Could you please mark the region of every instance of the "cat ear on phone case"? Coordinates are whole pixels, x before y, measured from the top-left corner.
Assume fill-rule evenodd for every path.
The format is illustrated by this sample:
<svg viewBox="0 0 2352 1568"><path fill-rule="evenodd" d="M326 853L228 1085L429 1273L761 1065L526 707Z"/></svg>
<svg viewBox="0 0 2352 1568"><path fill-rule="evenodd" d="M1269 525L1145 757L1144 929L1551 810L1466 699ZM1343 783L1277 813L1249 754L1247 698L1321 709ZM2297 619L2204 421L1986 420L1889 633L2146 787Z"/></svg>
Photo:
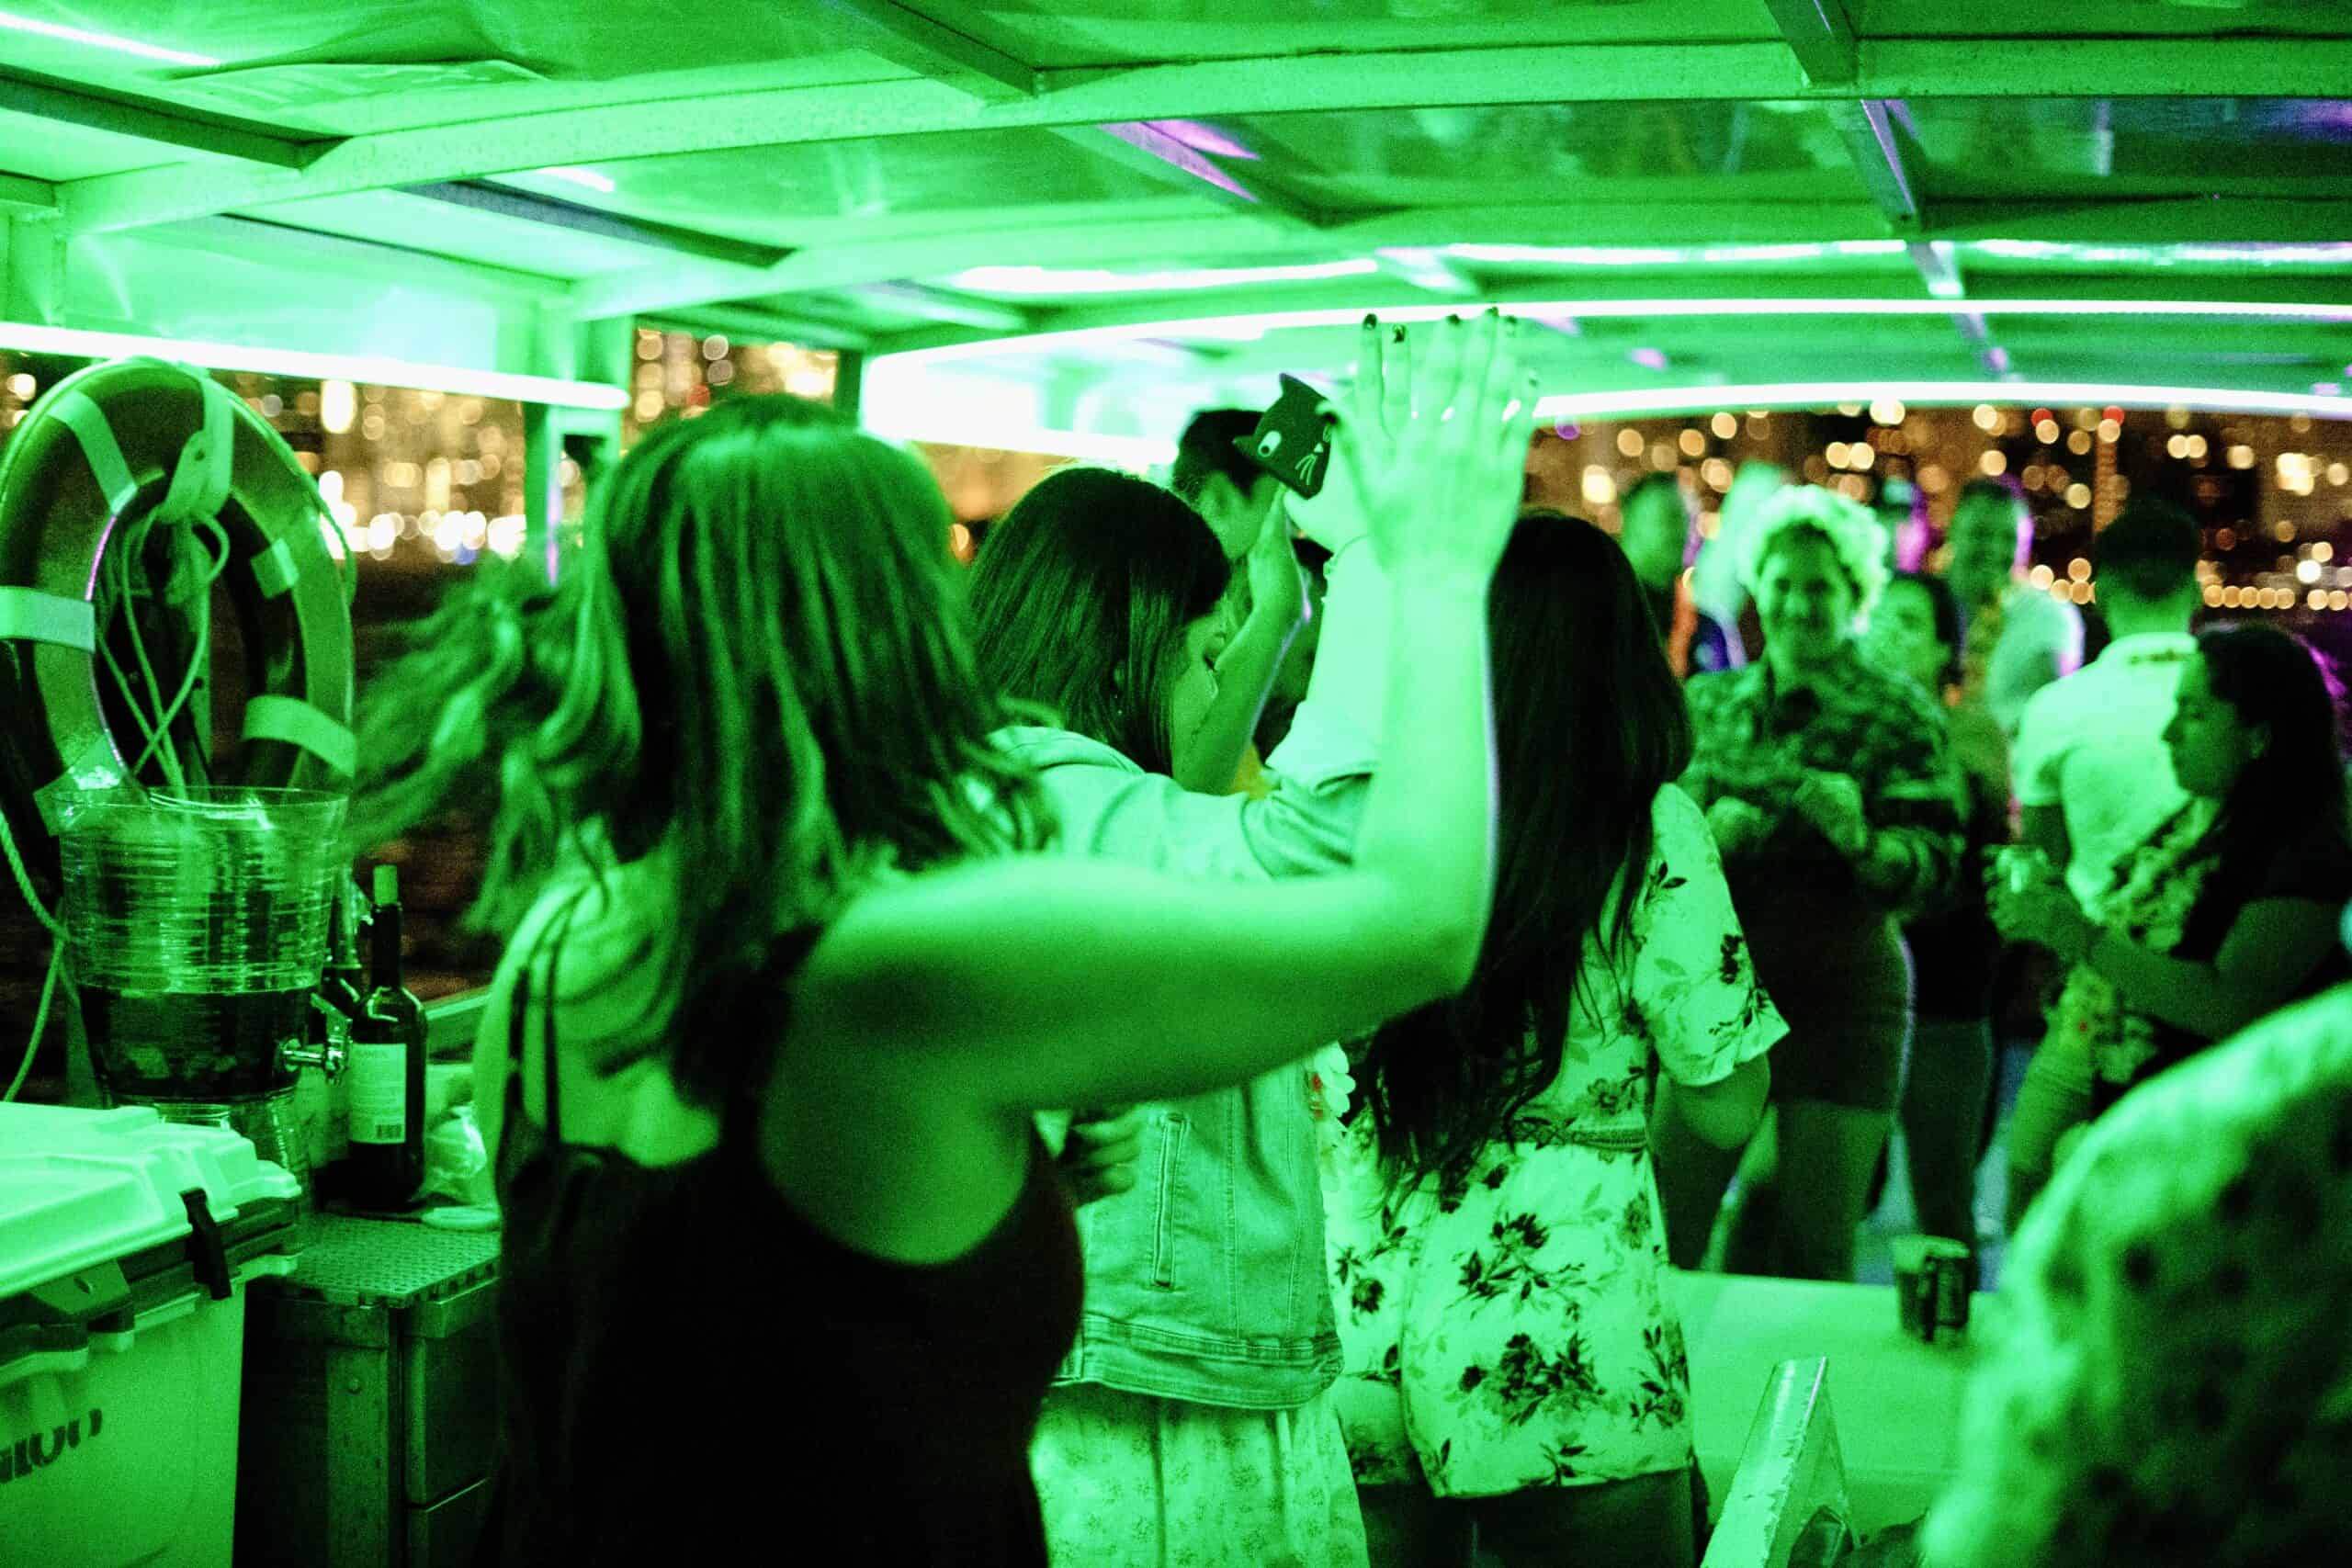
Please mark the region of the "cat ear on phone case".
<svg viewBox="0 0 2352 1568"><path fill-rule="evenodd" d="M1328 475L1332 423L1325 411L1327 400L1322 393L1286 374L1281 378L1282 392L1251 435L1236 439L1235 446L1287 489L1306 499L1317 495Z"/></svg>

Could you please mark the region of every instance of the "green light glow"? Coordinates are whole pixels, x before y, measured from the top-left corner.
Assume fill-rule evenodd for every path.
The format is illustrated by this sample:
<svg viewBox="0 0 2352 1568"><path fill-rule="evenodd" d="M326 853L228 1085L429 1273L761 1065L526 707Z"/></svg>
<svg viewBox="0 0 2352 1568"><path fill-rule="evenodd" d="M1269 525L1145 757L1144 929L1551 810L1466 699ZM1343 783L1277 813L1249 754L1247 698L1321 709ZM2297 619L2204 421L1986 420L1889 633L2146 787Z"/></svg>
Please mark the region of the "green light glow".
<svg viewBox="0 0 2352 1568"><path fill-rule="evenodd" d="M167 63L196 67L215 67L223 62L213 58L153 46L133 39L76 28L0 12L0 29L46 37Z"/></svg>
<svg viewBox="0 0 2352 1568"><path fill-rule="evenodd" d="M1705 247L1560 246L1461 243L1446 247L1443 254L1457 259L1499 265L1546 265L1607 266L1669 266L1674 265L1780 263L1820 259L1830 256L1901 255L1906 247L1899 239L1817 243L1793 243Z"/></svg>
<svg viewBox="0 0 2352 1568"><path fill-rule="evenodd" d="M594 170L576 166L549 166L532 171L540 175L565 181L605 194L613 194L616 188L615 181Z"/></svg>
<svg viewBox="0 0 2352 1568"><path fill-rule="evenodd" d="M2352 323L2352 303L2331 301L2288 302L2122 299L1955 299L1865 297L1828 298L1668 299L1514 301L1503 305L1506 315L1529 317L1647 318L1671 317L2051 315L2055 316L2224 317ZM1228 337L1281 329L1354 326L1368 308L1357 305L1126 323L1016 335L876 356L876 361L939 362L1077 347L1089 343L1140 338ZM1383 306L1376 310L1384 322L1433 322L1464 310L1462 301Z"/></svg>
<svg viewBox="0 0 2352 1568"><path fill-rule="evenodd" d="M1376 273L1379 265L1368 258L1332 263L1243 268L1195 269L1128 275L1098 269L1059 269L1033 266L981 266L962 271L950 280L954 287L979 292L1012 295L1074 295L1169 292L1273 283L1319 280Z"/></svg>
<svg viewBox="0 0 2352 1568"><path fill-rule="evenodd" d="M244 371L323 380L332 379L503 399L523 402L609 412L628 406L628 391L613 386L517 374L412 363L381 356L306 352L0 321L0 348L99 360L146 355L209 369Z"/></svg>
<svg viewBox="0 0 2352 1568"><path fill-rule="evenodd" d="M2287 415L2297 413L2352 421L2352 399L2225 389L2018 379L1996 381L1893 380L1702 386L1556 395L1541 400L1534 412L1538 420L1690 412L1754 408L1823 408L1888 399L1917 406L1993 404L2067 404L2161 409L2183 407L2219 412Z"/></svg>
<svg viewBox="0 0 2352 1568"><path fill-rule="evenodd" d="M1113 435L1053 429L1014 423L993 424L973 419L971 409L944 401L934 407L864 405L862 423L869 434L889 441L977 447L1059 457L1106 464L1141 472L1173 463L1177 450L1175 439Z"/></svg>

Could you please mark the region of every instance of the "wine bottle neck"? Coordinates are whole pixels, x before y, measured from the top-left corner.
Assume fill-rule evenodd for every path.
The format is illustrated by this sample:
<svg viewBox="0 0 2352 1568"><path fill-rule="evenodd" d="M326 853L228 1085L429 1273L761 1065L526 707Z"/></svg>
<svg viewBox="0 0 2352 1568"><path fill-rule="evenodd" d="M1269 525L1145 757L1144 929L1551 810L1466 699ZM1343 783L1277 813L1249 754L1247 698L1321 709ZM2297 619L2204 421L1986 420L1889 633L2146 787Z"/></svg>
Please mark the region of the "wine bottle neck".
<svg viewBox="0 0 2352 1568"><path fill-rule="evenodd" d="M402 985L401 948L402 922L401 907L397 903L376 906L370 925L371 960L371 980L375 988L399 990Z"/></svg>

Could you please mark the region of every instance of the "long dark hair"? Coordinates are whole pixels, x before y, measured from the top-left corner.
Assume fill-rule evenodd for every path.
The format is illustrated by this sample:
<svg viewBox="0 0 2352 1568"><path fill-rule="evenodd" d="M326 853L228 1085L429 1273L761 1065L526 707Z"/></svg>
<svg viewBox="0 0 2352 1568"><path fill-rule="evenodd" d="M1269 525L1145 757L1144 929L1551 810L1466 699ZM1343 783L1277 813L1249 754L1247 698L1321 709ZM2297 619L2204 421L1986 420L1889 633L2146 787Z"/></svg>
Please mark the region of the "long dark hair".
<svg viewBox="0 0 2352 1568"><path fill-rule="evenodd" d="M979 671L991 690L1056 710L1065 727L1115 748L1149 772L1168 773L1173 766L1166 700L1182 655L1185 626L1217 606L1232 571L1212 530L1192 507L1170 491L1133 476L1107 469L1073 468L1052 473L1031 489L989 533L971 571L969 592Z"/></svg>
<svg viewBox="0 0 2352 1568"><path fill-rule="evenodd" d="M778 939L831 917L877 874L1044 842L1052 821L1035 781L989 741L1006 717L976 672L947 543L950 516L938 488L914 457L860 433L831 411L794 398L738 398L649 433L597 486L577 550L551 587L526 565L482 571L399 640L401 650L364 694L352 836L364 850L456 806L489 816L489 867L469 923L509 936L562 863L666 864L668 884L643 896L663 913L642 954L663 978L647 1012L588 1045L605 1070L664 1055L686 1100L713 1106L762 1068L772 1042L749 1030Z"/></svg>
<svg viewBox="0 0 2352 1568"><path fill-rule="evenodd" d="M1522 516L1488 594L1499 784L1498 875L1492 915L1474 979L1458 998L1419 1009L1381 1027L1370 1045L1363 1076L1385 1176L1397 1186L1429 1176L1460 1179L1486 1144L1558 1075L1588 936L1622 958L1652 848L1653 797L1688 767L1693 741L1681 692L1667 662L1650 609L1622 550L1594 525L1553 512ZM1601 929L1611 890L1622 880L1623 891L1606 930Z"/></svg>
<svg viewBox="0 0 2352 1568"><path fill-rule="evenodd" d="M1947 581L1940 577L1915 570L1898 570L1889 579L1889 587L1900 582L1918 588L1928 598L1935 637L1948 649L1948 657L1938 681L1946 687L1957 683L1962 678L1964 635L1963 615L1957 597Z"/></svg>
<svg viewBox="0 0 2352 1568"><path fill-rule="evenodd" d="M2344 845L2352 834L2352 821L2347 821L2346 783L2340 740L2340 689L2309 644L2268 625L2240 624L2209 629L2198 640L2208 686L2245 726L2267 728L2269 738L2262 755L2248 761L2223 801L2210 837L2222 875L2256 878L2283 845L2299 853L2316 841Z"/></svg>

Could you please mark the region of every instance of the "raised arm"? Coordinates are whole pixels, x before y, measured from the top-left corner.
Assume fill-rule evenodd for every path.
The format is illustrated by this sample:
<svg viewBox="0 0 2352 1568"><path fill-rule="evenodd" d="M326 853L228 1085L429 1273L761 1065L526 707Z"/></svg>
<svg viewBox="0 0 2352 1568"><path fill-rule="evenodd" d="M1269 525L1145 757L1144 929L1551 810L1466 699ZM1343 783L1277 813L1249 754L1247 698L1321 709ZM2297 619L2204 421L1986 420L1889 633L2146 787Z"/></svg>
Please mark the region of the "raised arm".
<svg viewBox="0 0 2352 1568"><path fill-rule="evenodd" d="M1250 588L1248 615L1216 663L1218 688L1190 745L1181 748L1176 779L1185 789L1208 794L1222 794L1231 785L1287 650L1305 622L1306 602L1299 567L1290 543L1289 524L1279 501L1270 509L1259 536L1244 558Z"/></svg>
<svg viewBox="0 0 2352 1568"><path fill-rule="evenodd" d="M813 953L798 993L795 1031L866 1042L944 1094L1012 1109L1178 1097L1243 1080L1463 985L1476 962L1491 884L1493 774L1486 643L1486 585L1515 519L1525 418L1512 355L1495 319L1443 329L1423 413L1393 444L1342 423L1340 457L1363 468L1379 549L1395 581L1381 775L1370 790L1354 872L1268 887L1182 882L1064 860L992 863L912 880L860 898Z"/></svg>

